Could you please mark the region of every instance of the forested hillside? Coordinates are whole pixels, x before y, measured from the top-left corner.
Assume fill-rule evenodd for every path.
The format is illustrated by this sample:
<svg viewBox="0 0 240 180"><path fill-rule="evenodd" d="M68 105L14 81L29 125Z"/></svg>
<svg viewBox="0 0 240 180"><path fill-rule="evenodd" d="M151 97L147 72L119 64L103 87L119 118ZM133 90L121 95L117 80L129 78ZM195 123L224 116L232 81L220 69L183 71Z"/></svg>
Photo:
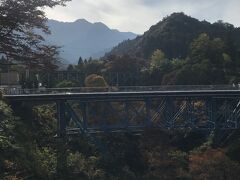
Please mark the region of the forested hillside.
<svg viewBox="0 0 240 180"><path fill-rule="evenodd" d="M161 123L167 118L171 117L165 109L169 102L164 103L165 98L158 97L149 103L149 111L142 105L146 103L139 101L128 102L124 106L120 101L126 101L115 96L117 101L104 103L104 99L98 102L94 97L91 102L82 100L83 104L77 99L72 99L68 102L81 120L74 123L74 113L61 111L60 115L68 123L68 127L82 132L78 134L65 134L68 128L59 128L57 109L63 106L57 107L56 102L42 102L40 98L33 102L11 101L3 94L7 92L3 88L0 92L0 180L46 180L50 179L77 180L238 180L240 175L240 134L239 129L203 129L189 128L169 129L154 128L150 126L142 131L134 133L127 130L110 133L107 128L101 133L92 134L81 131L82 120L89 115L89 124L96 125L109 123L110 127L123 121L134 122L134 126L141 125L142 120L146 121L146 117L141 115L140 110L145 114L154 113L153 120L159 119ZM24 0L17 4L15 0L4 0L0 5L0 23L0 52L5 55L1 59L0 72L14 71L26 73L25 69L17 65L6 68L6 62L18 62L25 63L27 68L36 72L33 76L21 80L22 89L36 88L36 93L45 93L45 87L70 88L76 86L93 87L87 92L97 91L100 86L107 91L110 85L113 90L123 86L188 84L230 84L240 82L240 65L239 52L240 42L239 30L228 24L220 22L213 24L196 20L181 13L175 13L166 18L143 35L119 45L108 55L100 60L89 59L88 61L80 58L77 64L69 65L62 80L57 79L57 75L49 76L48 72L55 73L59 53L57 45L48 46L44 38L35 33L31 30L37 28L43 31L48 31L46 24L47 19L41 9L58 5L64 5L67 0L48 0L44 1ZM206 111L210 116L214 115L213 111L208 109L210 99L193 98L190 104L186 104L189 97L182 102L174 101L170 107L181 107L176 114L172 114L175 121L190 123L197 120L200 124L209 121L202 111ZM215 122L217 127L221 122L222 118L227 121L226 126L235 122L234 127L239 127L239 98L219 101L220 110L227 108L224 112L216 116L220 122ZM189 120L189 116L179 116L179 113L192 113L196 118ZM91 107L91 113L85 113L78 107ZM40 69L46 75L46 80L37 74ZM78 78L70 76L76 72L84 77ZM63 91L65 98L70 94L69 89ZM53 94L58 93L57 89L51 90ZM17 88L12 88L13 92L18 93ZM39 82L44 86L38 89ZM126 115L130 114L132 118L128 119ZM110 75L115 80L111 81ZM28 90L20 92L31 92ZM229 106L225 105L228 101Z"/></svg>
<svg viewBox="0 0 240 180"><path fill-rule="evenodd" d="M173 13L173 14L165 18L157 24L151 27L149 31L145 32L144 35L140 36L133 40L129 40L121 43L106 55L104 59L110 59L114 56L122 56L126 54L134 58L145 59L147 68L141 70L148 78L146 81L148 85L173 84L226 84L239 82L240 62L240 29L236 28L232 25L221 21L212 24L208 22L198 20L181 13Z"/></svg>
<svg viewBox="0 0 240 180"><path fill-rule="evenodd" d="M200 21L196 19L186 15L182 13L174 13L169 16L165 17L162 21L153 26L141 36L138 36L136 39L132 40L125 41L121 43L111 51L108 55L113 54L119 55L126 54L144 58L150 58L153 52L157 49L161 49L165 53L167 58L185 58L189 51L189 46L193 39L197 38L200 33L205 33L211 38L221 38L228 46L230 53L237 53L235 51L240 49L240 29L233 26L233 25L219 21L212 24L206 21ZM234 47L234 49L230 49Z"/></svg>

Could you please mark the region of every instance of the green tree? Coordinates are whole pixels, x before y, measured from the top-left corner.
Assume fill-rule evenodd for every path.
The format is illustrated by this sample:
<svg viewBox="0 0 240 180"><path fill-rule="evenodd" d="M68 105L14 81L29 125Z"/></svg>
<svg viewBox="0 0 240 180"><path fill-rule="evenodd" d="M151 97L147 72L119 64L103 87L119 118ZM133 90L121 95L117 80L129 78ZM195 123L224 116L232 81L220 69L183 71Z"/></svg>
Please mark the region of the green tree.
<svg viewBox="0 0 240 180"><path fill-rule="evenodd" d="M151 58L150 67L150 71L152 71L152 72L156 70L164 70L165 66L167 66L169 63L169 61L165 56L164 52L161 50L157 49L156 52L155 50Z"/></svg>
<svg viewBox="0 0 240 180"><path fill-rule="evenodd" d="M103 67L103 62L98 60L93 60L89 61L86 61L84 65L83 74L84 72L87 76L88 75L96 73L100 73Z"/></svg>
<svg viewBox="0 0 240 180"><path fill-rule="evenodd" d="M152 56L150 60L150 66L148 70L149 76L150 79L148 81L153 85L161 85L162 83L163 78L165 74L169 73L172 69L171 59L170 61L167 57L166 59L164 52L161 50L158 49L154 51Z"/></svg>
<svg viewBox="0 0 240 180"><path fill-rule="evenodd" d="M117 56L115 55L110 55L106 60L104 65L104 69L106 72L123 73L136 73L140 72L140 71L145 64L144 60L139 58L132 57L128 55Z"/></svg>
<svg viewBox="0 0 240 180"><path fill-rule="evenodd" d="M14 121L17 119L13 116L13 112L11 109L5 102L1 100L1 96L0 99L0 155L1 153L0 160L0 179L4 179L5 175L4 172L8 171L9 170L13 170L13 169L15 165L15 161L14 163L16 157L12 155L17 152L17 146L15 141L15 137L13 136L14 132L15 125ZM14 174L14 172L7 174L10 176Z"/></svg>
<svg viewBox="0 0 240 180"><path fill-rule="evenodd" d="M65 80L61 82L60 82L55 86L58 88L62 88L71 87L75 87L77 84L74 82Z"/></svg>
<svg viewBox="0 0 240 180"><path fill-rule="evenodd" d="M227 51L226 46L223 40L219 38L211 39L208 35L204 33L199 35L196 39L194 39L190 46L189 50L189 54L185 61L181 64L173 64L173 71L164 75L164 82L170 81L172 85L173 84L189 84L187 85L196 84L223 84L231 82L235 73L234 69L233 62L230 55L226 53Z"/></svg>
<svg viewBox="0 0 240 180"><path fill-rule="evenodd" d="M82 178L85 179L98 179L103 180L101 179L106 179L105 174L105 173L101 168L100 170L99 163L100 165L99 160L101 158L93 156L87 157L86 157L78 152L74 153L70 153L68 159L68 163L69 169L73 169L75 171L81 172L83 173Z"/></svg>

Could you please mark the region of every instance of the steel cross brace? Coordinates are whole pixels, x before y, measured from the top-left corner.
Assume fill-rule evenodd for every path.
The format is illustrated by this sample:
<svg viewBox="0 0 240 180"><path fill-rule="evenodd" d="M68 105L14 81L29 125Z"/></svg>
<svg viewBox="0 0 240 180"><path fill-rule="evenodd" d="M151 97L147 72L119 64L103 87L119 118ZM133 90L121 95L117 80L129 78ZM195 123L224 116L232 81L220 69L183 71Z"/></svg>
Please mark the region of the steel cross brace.
<svg viewBox="0 0 240 180"><path fill-rule="evenodd" d="M63 100L57 101L58 131L58 136L64 136L67 124L66 117L68 114L82 132L80 133L97 131L110 132L117 130L128 130L147 128L151 127L165 129L181 129L185 128L194 129L234 129L239 128L240 114L240 99L228 99L206 98L187 98L185 97L181 98L167 97L162 99L147 98L140 100L126 100L122 101L118 100L106 101L102 104L100 102L101 108L98 113L94 115L95 111L94 109L89 110L89 103L92 103L93 107L99 107L94 105L95 101L80 102L81 113L80 114L75 113L69 102ZM93 119L98 118L98 124L96 127L94 120L92 128L89 124L89 118ZM114 116L120 116L114 118L118 121L111 121L111 125L107 120ZM140 124L134 124L140 118ZM155 101L160 102L156 107ZM140 103L135 106L133 102ZM113 108L112 102L116 102ZM115 108L119 105L116 103L119 103L120 108Z"/></svg>

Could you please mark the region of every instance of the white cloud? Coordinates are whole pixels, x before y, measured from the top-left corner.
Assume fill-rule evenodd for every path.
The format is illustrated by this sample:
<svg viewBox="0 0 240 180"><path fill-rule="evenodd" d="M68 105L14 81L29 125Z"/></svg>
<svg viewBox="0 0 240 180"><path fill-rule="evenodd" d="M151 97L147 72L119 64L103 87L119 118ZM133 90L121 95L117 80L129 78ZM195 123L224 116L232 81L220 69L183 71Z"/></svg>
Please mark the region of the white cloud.
<svg viewBox="0 0 240 180"><path fill-rule="evenodd" d="M240 27L240 20L239 22L240 14L240 1L238 0L235 1L230 4L226 4L226 6L223 13L224 20L227 22L230 22L235 25L239 27Z"/></svg>
<svg viewBox="0 0 240 180"><path fill-rule="evenodd" d="M84 18L91 22L97 22L99 21L104 23L113 29L118 29L122 31L131 31L137 33L142 33L147 30L148 30L150 26L156 23L161 20L164 16L169 15L174 12L183 12L194 17L202 20L205 19L209 21L214 22L220 19L230 22L237 26L240 25L238 18L240 17L240 0L226 0L228 1L220 0L203 0L199 1L193 0L73 0L68 3L66 7L57 7L53 9L46 9L47 16L52 19L64 21L74 21L77 19Z"/></svg>

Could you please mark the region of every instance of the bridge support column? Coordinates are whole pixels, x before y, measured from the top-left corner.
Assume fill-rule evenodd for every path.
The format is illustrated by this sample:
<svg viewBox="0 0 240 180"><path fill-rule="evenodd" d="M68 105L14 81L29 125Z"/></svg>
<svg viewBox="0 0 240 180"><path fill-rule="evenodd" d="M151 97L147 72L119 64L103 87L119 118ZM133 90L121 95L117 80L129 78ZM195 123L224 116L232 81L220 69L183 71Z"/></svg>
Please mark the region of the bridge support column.
<svg viewBox="0 0 240 180"><path fill-rule="evenodd" d="M58 124L57 135L58 139L57 140L57 174L59 179L65 175L66 175L67 171L67 152L66 131L66 126L65 107L65 101L60 100L58 101L57 102L57 120Z"/></svg>
<svg viewBox="0 0 240 180"><path fill-rule="evenodd" d="M57 113L58 127L58 131L57 133L58 137L64 137L66 133L66 124L65 109L65 101L61 101L61 100L57 102Z"/></svg>
<svg viewBox="0 0 240 180"><path fill-rule="evenodd" d="M125 101L124 106L125 113L124 118L124 122L123 120L124 127L128 129L129 127L129 106L130 108L129 103L128 101Z"/></svg>
<svg viewBox="0 0 240 180"><path fill-rule="evenodd" d="M86 131L88 124L88 103L86 102L84 102L82 106L82 111L83 123L83 127Z"/></svg>

